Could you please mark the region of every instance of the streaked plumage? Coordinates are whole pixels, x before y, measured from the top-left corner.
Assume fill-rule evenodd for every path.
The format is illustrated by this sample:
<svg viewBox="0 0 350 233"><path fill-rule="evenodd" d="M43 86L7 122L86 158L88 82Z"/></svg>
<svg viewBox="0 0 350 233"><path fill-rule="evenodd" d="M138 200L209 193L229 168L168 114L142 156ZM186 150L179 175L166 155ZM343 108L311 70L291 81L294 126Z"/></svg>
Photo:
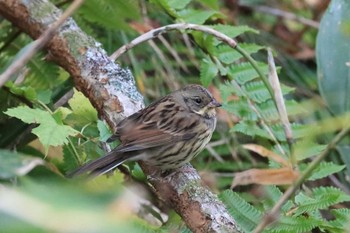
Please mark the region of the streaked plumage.
<svg viewBox="0 0 350 233"><path fill-rule="evenodd" d="M181 89L176 91L162 98L145 108L121 121L117 126L117 131L108 141L119 139L122 143L106 155L84 165L73 172L68 176L74 176L86 173L94 176L104 174L114 169L122 163L126 161L130 161L141 160L150 165L159 167L163 170L167 170L177 168L188 162L200 152L210 140L216 125L216 112L215 108L221 106L205 88L199 85L189 85Z"/></svg>

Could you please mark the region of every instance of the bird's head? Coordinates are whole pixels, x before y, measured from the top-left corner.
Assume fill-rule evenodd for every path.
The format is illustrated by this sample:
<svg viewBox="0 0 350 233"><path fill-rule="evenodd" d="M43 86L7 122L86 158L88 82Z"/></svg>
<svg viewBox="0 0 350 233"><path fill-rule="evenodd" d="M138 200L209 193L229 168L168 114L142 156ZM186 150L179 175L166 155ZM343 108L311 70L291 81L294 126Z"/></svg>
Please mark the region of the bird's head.
<svg viewBox="0 0 350 233"><path fill-rule="evenodd" d="M220 107L221 105L211 94L207 89L199 85L193 85L188 85L183 88L184 89L179 90L180 96L188 109L190 111L200 115L206 118L212 118L216 116L216 112L215 108Z"/></svg>

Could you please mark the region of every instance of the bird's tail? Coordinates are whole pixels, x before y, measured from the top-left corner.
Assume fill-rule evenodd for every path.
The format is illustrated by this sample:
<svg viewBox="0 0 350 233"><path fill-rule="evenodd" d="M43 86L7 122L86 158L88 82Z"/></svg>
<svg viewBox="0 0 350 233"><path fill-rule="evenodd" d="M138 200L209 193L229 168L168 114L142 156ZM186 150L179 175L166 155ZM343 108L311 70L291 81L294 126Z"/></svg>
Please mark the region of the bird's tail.
<svg viewBox="0 0 350 233"><path fill-rule="evenodd" d="M108 173L127 160L128 158L125 153L120 153L113 151L111 151L111 152L102 157L101 157L86 164L71 172L66 175L67 178L71 178L86 174L90 177L94 177Z"/></svg>

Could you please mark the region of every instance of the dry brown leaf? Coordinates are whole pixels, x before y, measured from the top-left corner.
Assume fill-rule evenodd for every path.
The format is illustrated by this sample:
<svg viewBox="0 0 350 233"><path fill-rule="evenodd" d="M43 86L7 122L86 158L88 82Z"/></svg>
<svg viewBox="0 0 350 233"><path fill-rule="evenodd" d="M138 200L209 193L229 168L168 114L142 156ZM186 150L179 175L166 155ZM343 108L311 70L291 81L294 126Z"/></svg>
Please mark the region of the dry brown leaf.
<svg viewBox="0 0 350 233"><path fill-rule="evenodd" d="M267 149L262 146L255 144L246 144L242 147L248 150L252 151L262 156L262 157L266 157L271 159L280 164L284 166L282 167L287 167L289 168L291 166L289 162L279 155Z"/></svg>
<svg viewBox="0 0 350 233"><path fill-rule="evenodd" d="M283 168L271 169L252 169L241 172L235 174L231 187L232 188L239 185L257 184L270 185L279 185L292 184L299 176L299 172L287 167Z"/></svg>

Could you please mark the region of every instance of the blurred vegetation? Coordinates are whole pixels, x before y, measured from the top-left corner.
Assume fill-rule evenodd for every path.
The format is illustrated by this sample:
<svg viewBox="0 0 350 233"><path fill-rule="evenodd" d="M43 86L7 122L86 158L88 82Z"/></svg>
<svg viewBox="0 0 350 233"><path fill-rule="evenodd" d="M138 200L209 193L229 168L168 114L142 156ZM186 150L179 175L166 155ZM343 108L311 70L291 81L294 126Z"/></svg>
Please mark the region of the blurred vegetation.
<svg viewBox="0 0 350 233"><path fill-rule="evenodd" d="M240 47L254 58L260 71L268 75L267 48L272 48L287 112L293 132L294 145L289 148L280 116L266 87L248 60L238 52L212 36L197 32L182 33L174 31L150 42L135 47L117 60L122 66L130 69L147 104L177 88L189 83L202 83L223 103L216 132L207 148L192 162L210 189L218 194L240 226L247 232L253 231L266 213L275 205L286 189L301 174L326 150L328 156L320 161L296 193L282 206L279 221L267 228L263 232L345 232L350 226L349 218L350 184L349 134L335 145L331 144L338 133L349 128L349 99L350 3L344 0L325 1L321 0L244 1L224 0L158 0L142 1L89 0L73 15L79 26L103 45L108 54L150 29L178 22L185 22L208 25L236 39ZM111 176L99 177L90 181L65 179L64 174L82 164L104 154L104 143L110 132L86 98L74 88L68 74L58 66L45 60L45 52L40 52L19 73L0 89L0 232L190 232L179 217L154 196L147 187L147 182L139 166L134 163L125 164ZM4 19L0 18L0 73L21 54L32 40ZM71 1L51 1L64 10Z"/></svg>

